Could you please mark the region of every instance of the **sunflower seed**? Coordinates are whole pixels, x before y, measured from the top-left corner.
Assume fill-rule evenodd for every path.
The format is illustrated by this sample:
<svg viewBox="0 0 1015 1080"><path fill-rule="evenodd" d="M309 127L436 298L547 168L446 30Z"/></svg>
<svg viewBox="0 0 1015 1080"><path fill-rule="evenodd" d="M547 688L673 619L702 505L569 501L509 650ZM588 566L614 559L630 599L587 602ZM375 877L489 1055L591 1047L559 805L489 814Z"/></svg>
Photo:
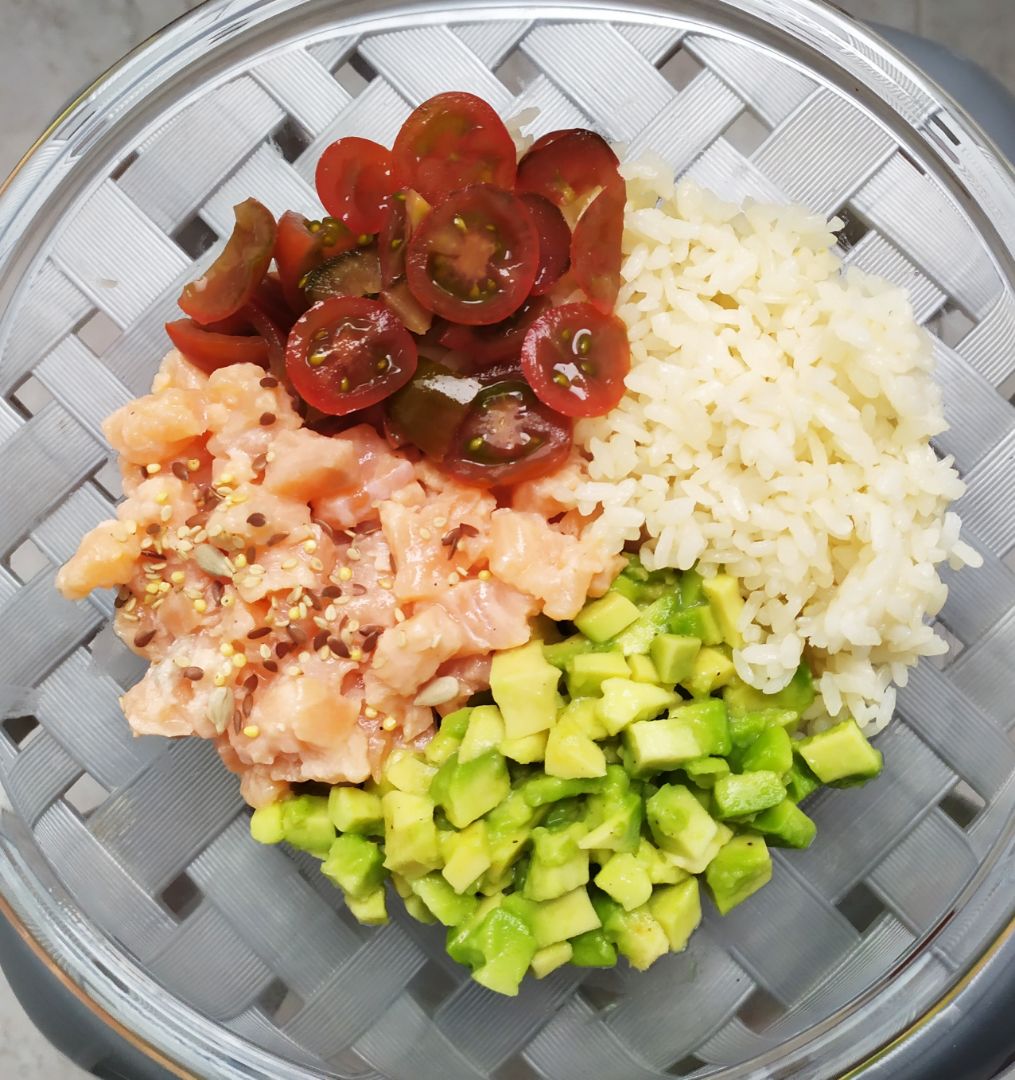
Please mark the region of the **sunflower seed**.
<svg viewBox="0 0 1015 1080"><path fill-rule="evenodd" d="M232 566L228 559L216 548L209 544L200 544L195 548L194 557L201 569L212 576L231 577L233 572Z"/></svg>
<svg viewBox="0 0 1015 1080"><path fill-rule="evenodd" d="M444 704L454 699L460 692L460 686L457 678L450 676L445 676L434 679L423 688L413 701L415 705L425 707L432 707Z"/></svg>
<svg viewBox="0 0 1015 1080"><path fill-rule="evenodd" d="M216 687L210 695L207 708L207 717L214 727L217 733L222 734L226 729L233 715L234 707L234 698L233 691L228 687Z"/></svg>

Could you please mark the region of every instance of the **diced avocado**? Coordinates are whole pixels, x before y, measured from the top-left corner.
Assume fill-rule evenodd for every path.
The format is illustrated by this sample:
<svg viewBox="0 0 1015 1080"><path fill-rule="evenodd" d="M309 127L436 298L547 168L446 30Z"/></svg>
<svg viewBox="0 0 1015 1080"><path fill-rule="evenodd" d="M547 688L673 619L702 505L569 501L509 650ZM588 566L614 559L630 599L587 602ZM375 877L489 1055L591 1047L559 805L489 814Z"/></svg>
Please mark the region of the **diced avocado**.
<svg viewBox="0 0 1015 1080"><path fill-rule="evenodd" d="M542 979L557 969L571 961L573 953L572 945L566 941L560 941L537 951L534 955L530 964L533 975L538 979Z"/></svg>
<svg viewBox="0 0 1015 1080"><path fill-rule="evenodd" d="M564 671L575 656L597 650L595 644L582 634L575 634L561 641L553 644L543 644L543 651L544 659L560 671Z"/></svg>
<svg viewBox="0 0 1015 1080"><path fill-rule="evenodd" d="M854 720L850 718L826 730L797 742L795 748L819 780L825 784L843 780L871 778L880 773L883 763L882 754L869 743Z"/></svg>
<svg viewBox="0 0 1015 1080"><path fill-rule="evenodd" d="M588 815L588 807L584 798L580 796L557 801L548 805L546 814L542 822L543 827L551 832L558 832L569 829L573 825L580 823L583 829L586 827L586 819Z"/></svg>
<svg viewBox="0 0 1015 1080"><path fill-rule="evenodd" d="M504 897L498 894L480 899L474 912L458 926L449 929L446 938L446 951L455 962L471 967L479 966L483 961L483 955L476 946L475 934L478 929L490 912L502 906ZM427 921L437 921L413 894L410 899L420 905L429 917Z"/></svg>
<svg viewBox="0 0 1015 1080"><path fill-rule="evenodd" d="M497 750L488 750L478 757L464 763L457 761L447 785L447 790L441 804L451 824L458 829L462 829L491 810L507 797L510 791L510 780L505 759Z"/></svg>
<svg viewBox="0 0 1015 1080"><path fill-rule="evenodd" d="M548 737L548 731L542 731L515 739L504 739L501 743L499 748L501 753L506 757L521 764L530 764L544 759Z"/></svg>
<svg viewBox="0 0 1015 1080"><path fill-rule="evenodd" d="M440 866L440 858L436 826L433 819L434 802L428 797L393 790L381 797L385 826L385 867L408 878L417 877Z"/></svg>
<svg viewBox="0 0 1015 1080"><path fill-rule="evenodd" d="M253 813L250 820L250 833L252 838L259 843L269 845L281 843L285 838L285 831L283 821L283 803L279 801L257 809Z"/></svg>
<svg viewBox="0 0 1015 1080"><path fill-rule="evenodd" d="M346 894L345 899L346 906L349 911L361 924L373 926L386 924L388 920L385 891L382 886L363 897L359 898L352 897Z"/></svg>
<svg viewBox="0 0 1015 1080"><path fill-rule="evenodd" d="M711 788L719 778L730 773L730 766L726 759L719 757L701 757L685 763L682 767L689 780L700 788Z"/></svg>
<svg viewBox="0 0 1015 1080"><path fill-rule="evenodd" d="M571 963L578 967L611 967L616 964L617 956L616 949L602 928L580 934L571 939L572 952Z"/></svg>
<svg viewBox="0 0 1015 1080"><path fill-rule="evenodd" d="M426 906L431 913L445 926L456 926L468 918L475 910L478 903L475 897L470 895L459 895L440 874L430 873L411 882L412 891Z"/></svg>
<svg viewBox="0 0 1015 1080"><path fill-rule="evenodd" d="M538 948L531 930L521 918L501 906L488 913L474 933L472 945L482 958L482 963L473 970L473 978L482 985L496 992L511 996L516 995L520 984Z"/></svg>
<svg viewBox="0 0 1015 1080"><path fill-rule="evenodd" d="M630 852L637 849L643 814L643 803L641 798L636 792L630 791L606 801L603 810L603 820L578 841L578 846L585 850L603 849L615 852Z"/></svg>
<svg viewBox="0 0 1015 1080"><path fill-rule="evenodd" d="M356 899L363 899L383 886L384 878L384 855L377 843L355 834L343 834L334 840L320 869L323 874L340 887L347 896Z"/></svg>
<svg viewBox="0 0 1015 1080"><path fill-rule="evenodd" d="M328 804L329 815L334 825L340 832L367 835L383 835L383 814L380 797L355 786L341 785L330 788Z"/></svg>
<svg viewBox="0 0 1015 1080"><path fill-rule="evenodd" d="M666 684L673 684L681 682L691 674L695 660L701 648L701 641L696 638L666 633L659 635L652 640L649 652L659 676L659 682Z"/></svg>
<svg viewBox="0 0 1015 1080"><path fill-rule="evenodd" d="M737 679L724 689L723 695L731 716L738 716L748 712L769 709L791 710L799 714L803 713L813 702L815 694L811 672L806 663L801 663L785 688L773 694L766 694Z"/></svg>
<svg viewBox="0 0 1015 1080"><path fill-rule="evenodd" d="M441 872L448 883L457 893L466 893L490 867L492 862L487 832L487 824L483 819L474 822L461 831L452 833L443 846L444 864Z"/></svg>
<svg viewBox="0 0 1015 1080"><path fill-rule="evenodd" d="M638 607L634 603L617 592L613 591L587 604L573 620L577 629L593 642L602 643L614 637L637 620L640 614Z"/></svg>
<svg viewBox="0 0 1015 1080"><path fill-rule="evenodd" d="M595 877L595 884L620 904L625 910L630 911L641 906L647 902L652 894L652 883L647 872L641 865L635 855L627 853L619 853L612 856Z"/></svg>
<svg viewBox="0 0 1015 1080"><path fill-rule="evenodd" d="M682 607L689 608L701 603L703 599L703 578L696 570L691 569L683 572L680 577L680 594Z"/></svg>
<svg viewBox="0 0 1015 1080"><path fill-rule="evenodd" d="M757 814L751 823L751 829L764 834L771 845L796 848L808 848L816 834L816 824L788 797L780 803Z"/></svg>
<svg viewBox="0 0 1015 1080"><path fill-rule="evenodd" d="M559 941L574 938L589 931L598 929L601 924L585 887L580 887L555 899L537 905L532 918L532 926L537 946L542 949Z"/></svg>
<svg viewBox="0 0 1015 1080"><path fill-rule="evenodd" d="M787 795L779 774L769 771L754 771L725 776L718 780L712 789L714 810L719 819L739 818L762 811L781 802Z"/></svg>
<svg viewBox="0 0 1015 1080"><path fill-rule="evenodd" d="M656 845L661 849L692 859L700 856L714 839L719 825L704 809L690 790L682 785L667 784L662 787L645 802L646 817Z"/></svg>
<svg viewBox="0 0 1015 1080"><path fill-rule="evenodd" d="M519 789L530 806L537 807L577 795L595 793L601 790L603 783L602 778L578 779L566 779L545 775L534 775L523 782Z"/></svg>
<svg viewBox="0 0 1015 1080"><path fill-rule="evenodd" d="M435 766L424 761L413 752L403 748L396 748L389 756L385 764L384 773L385 778L394 789L413 794L426 795L429 791L432 780L438 770Z"/></svg>
<svg viewBox="0 0 1015 1080"><path fill-rule="evenodd" d="M737 835L726 843L705 870L705 878L720 914L724 915L763 886L771 879L772 869L771 858L764 840L759 836Z"/></svg>
<svg viewBox="0 0 1015 1080"><path fill-rule="evenodd" d="M452 754L458 751L462 739L465 735L472 709L463 708L449 714L441 719L438 730L424 751L425 758L432 764L439 766Z"/></svg>
<svg viewBox="0 0 1015 1080"><path fill-rule="evenodd" d="M519 787L512 789L506 798L491 810L485 818L491 843L497 836L512 833L520 829L528 830L539 823L546 811L532 804L526 799L524 790Z"/></svg>
<svg viewBox="0 0 1015 1080"><path fill-rule="evenodd" d="M731 657L724 647L703 646L697 653L693 660L690 674L680 683L696 697L704 697L728 683L735 675L735 668Z"/></svg>
<svg viewBox="0 0 1015 1080"><path fill-rule="evenodd" d="M407 897L402 897L402 903L407 913L416 921L426 925L435 925L437 921L435 917L421 900L412 893Z"/></svg>
<svg viewBox="0 0 1015 1080"><path fill-rule="evenodd" d="M677 635L696 638L704 645L713 646L722 643L722 635L711 609L706 602L698 605L678 610L671 615L668 626L669 631Z"/></svg>
<svg viewBox="0 0 1015 1080"><path fill-rule="evenodd" d="M708 752L699 740L697 732L688 725L671 716L655 720L642 721L629 725L624 732L624 741L635 775L646 776L676 768L688 761L704 756Z"/></svg>
<svg viewBox="0 0 1015 1080"><path fill-rule="evenodd" d="M679 697L673 692L651 684L637 683L625 678L608 678L602 684L603 697L597 706L597 716L611 735L616 735L630 724L651 719L679 701Z"/></svg>
<svg viewBox="0 0 1015 1080"><path fill-rule="evenodd" d="M661 851L659 856L674 867L684 871L689 874L701 874L721 848L734 835L732 829L719 821L714 839L702 852L698 857L690 858L669 851Z"/></svg>
<svg viewBox="0 0 1015 1080"><path fill-rule="evenodd" d="M632 681L661 685L668 680L662 679L652 659L648 655L632 654L627 660Z"/></svg>
<svg viewBox="0 0 1015 1080"><path fill-rule="evenodd" d="M612 646L619 649L625 656L635 654L648 654L653 638L667 631L672 617L679 607L680 599L676 588L666 592L642 611L637 619L611 641Z"/></svg>
<svg viewBox="0 0 1015 1080"><path fill-rule="evenodd" d="M284 800L282 804L282 824L285 840L292 846L322 858L326 855L336 835L334 826L328 813L328 800L325 796L299 795Z"/></svg>
<svg viewBox="0 0 1015 1080"><path fill-rule="evenodd" d="M666 888L656 889L648 903L649 910L665 931L672 952L680 952L685 948L690 937L701 921L701 911L699 885L696 878L692 877L684 881Z"/></svg>
<svg viewBox="0 0 1015 1080"><path fill-rule="evenodd" d="M525 898L535 901L548 901L563 895L588 882L590 873L588 852L578 848L576 834L569 830L553 833L543 828L537 828L532 833L533 853L522 891Z"/></svg>
<svg viewBox="0 0 1015 1080"><path fill-rule="evenodd" d="M606 774L606 762L602 749L585 733L577 720L567 716L565 712L550 730L546 747L544 768L548 775L566 779L598 777Z"/></svg>
<svg viewBox="0 0 1015 1080"><path fill-rule="evenodd" d="M613 921L612 935L620 952L636 970L645 970L669 950L669 942L666 932L646 905L632 911L620 913L620 917Z"/></svg>
<svg viewBox="0 0 1015 1080"><path fill-rule="evenodd" d="M606 739L609 734L598 717L598 697L581 697L569 701L559 715L557 722L565 721L574 722L591 740L598 741Z"/></svg>
<svg viewBox="0 0 1015 1080"><path fill-rule="evenodd" d="M613 582L610 587L610 592L615 592L636 604L641 602L643 595L643 587L640 583L635 581L622 572Z"/></svg>
<svg viewBox="0 0 1015 1080"><path fill-rule="evenodd" d="M550 728L557 716L557 687L560 672L544 658L542 644L536 639L526 645L515 649L495 653L491 664L490 685L493 696L502 713L506 737L512 739L524 737Z"/></svg>
<svg viewBox="0 0 1015 1080"><path fill-rule="evenodd" d="M746 772L755 771L769 771L781 776L789 770L793 762L793 752L792 741L783 727L767 727L743 752L740 761L741 769Z"/></svg>
<svg viewBox="0 0 1015 1080"><path fill-rule="evenodd" d="M688 872L675 864L670 854L662 852L646 839L641 836L636 856L639 863L644 869L653 885L668 884L676 884L688 878Z"/></svg>
<svg viewBox="0 0 1015 1080"><path fill-rule="evenodd" d="M733 649L743 648L743 639L739 629L739 623L744 607L744 601L741 595L739 584L733 576L726 574L718 574L714 577L702 581L702 589L708 600L725 643Z"/></svg>
<svg viewBox="0 0 1015 1080"><path fill-rule="evenodd" d="M615 678L626 678L629 674L629 667L622 653L617 650L591 653L582 653L572 658L567 665L567 678L568 692L573 699L599 694L604 680Z"/></svg>
<svg viewBox="0 0 1015 1080"><path fill-rule="evenodd" d="M490 750L497 750L505 738L504 723L499 709L495 706L479 706L472 709L467 729L458 752L458 760L461 765L473 760Z"/></svg>
<svg viewBox="0 0 1015 1080"><path fill-rule="evenodd" d="M787 790L788 797L795 803L799 803L821 786L820 782L803 759L797 755L794 755L794 761L784 780Z"/></svg>

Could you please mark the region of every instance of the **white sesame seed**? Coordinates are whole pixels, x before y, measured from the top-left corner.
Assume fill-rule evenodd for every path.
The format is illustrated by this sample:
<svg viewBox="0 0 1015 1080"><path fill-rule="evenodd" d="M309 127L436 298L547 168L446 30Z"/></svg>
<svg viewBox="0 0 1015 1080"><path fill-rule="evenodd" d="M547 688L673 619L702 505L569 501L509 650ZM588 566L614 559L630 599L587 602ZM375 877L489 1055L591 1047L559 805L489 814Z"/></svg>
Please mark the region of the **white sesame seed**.
<svg viewBox="0 0 1015 1080"><path fill-rule="evenodd" d="M346 555L349 560L355 562L361 560L361 554L356 548L350 547L347 551Z"/></svg>
<svg viewBox="0 0 1015 1080"><path fill-rule="evenodd" d="M272 655L272 648L266 644L262 644L259 648L259 654L264 659L271 659Z"/></svg>
<svg viewBox="0 0 1015 1080"><path fill-rule="evenodd" d="M313 556L309 561L309 565L312 570L317 573L323 572L324 566L323 562L319 559Z"/></svg>
<svg viewBox="0 0 1015 1080"><path fill-rule="evenodd" d="M425 541L429 541L432 537L432 533L428 528L422 527L419 531L421 539Z"/></svg>
<svg viewBox="0 0 1015 1080"><path fill-rule="evenodd" d="M155 475L161 472L162 466L156 462L147 464L145 468L148 475Z"/></svg>
<svg viewBox="0 0 1015 1080"><path fill-rule="evenodd" d="M312 658L310 652L306 650L302 650L298 655L298 659L302 665L306 663Z"/></svg>
<svg viewBox="0 0 1015 1080"><path fill-rule="evenodd" d="M294 568L298 565L298 560L294 558L289 558L291 559L287 559L281 563L281 569L286 571L290 570Z"/></svg>
<svg viewBox="0 0 1015 1080"><path fill-rule="evenodd" d="M447 517L439 516L434 519L433 523L435 527L439 529L445 527L447 524Z"/></svg>
<svg viewBox="0 0 1015 1080"><path fill-rule="evenodd" d="M302 673L301 669L295 665L290 665L285 669L285 673L287 676L294 677L300 676Z"/></svg>
<svg viewBox="0 0 1015 1080"><path fill-rule="evenodd" d="M337 617L337 611L334 604L329 604L324 613L324 619L328 621L334 621Z"/></svg>

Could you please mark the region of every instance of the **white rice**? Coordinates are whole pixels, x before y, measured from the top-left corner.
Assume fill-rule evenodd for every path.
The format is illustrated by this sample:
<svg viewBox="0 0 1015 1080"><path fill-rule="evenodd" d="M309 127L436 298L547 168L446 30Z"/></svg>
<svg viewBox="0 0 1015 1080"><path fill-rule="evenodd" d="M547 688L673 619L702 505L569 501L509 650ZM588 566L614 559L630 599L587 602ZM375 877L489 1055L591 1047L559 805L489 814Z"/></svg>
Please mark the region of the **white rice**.
<svg viewBox="0 0 1015 1080"><path fill-rule="evenodd" d="M624 401L606 417L580 423L576 436L590 456L589 479L577 492L584 513L603 507L596 529L613 545L648 535L640 556L649 568L693 566L709 576L721 567L740 578L748 598L742 627L746 645L734 655L738 673L751 684L770 691L784 686L805 654L815 669L824 709L833 717L849 713L871 732L891 719L897 684L920 656L945 653L947 646L924 621L939 612L948 592L934 568L939 563L979 565L981 557L959 539L959 520L947 507L964 489L950 458L939 460L928 440L946 428L927 335L916 325L904 291L842 265L833 251L835 226L797 206L728 205L686 181L675 187L666 170L642 161L629 167L623 282L617 310L629 327L633 361Z"/></svg>

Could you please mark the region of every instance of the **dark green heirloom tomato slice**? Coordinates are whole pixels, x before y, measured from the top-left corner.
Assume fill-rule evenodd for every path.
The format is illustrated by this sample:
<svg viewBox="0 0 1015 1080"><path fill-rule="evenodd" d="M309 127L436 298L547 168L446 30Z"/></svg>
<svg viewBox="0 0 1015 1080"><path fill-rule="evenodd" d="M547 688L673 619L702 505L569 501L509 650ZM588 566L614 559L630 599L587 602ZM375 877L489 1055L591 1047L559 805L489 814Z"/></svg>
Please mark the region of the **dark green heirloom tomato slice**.
<svg viewBox="0 0 1015 1080"><path fill-rule="evenodd" d="M482 384L476 379L455 374L448 368L432 360L421 358L412 380L387 401L387 412L393 430L401 438L415 445L435 461L442 461L455 441L456 433L468 413L473 401L483 388Z"/></svg>
<svg viewBox="0 0 1015 1080"><path fill-rule="evenodd" d="M308 305L304 286L307 274L324 262L357 247L357 237L346 225L337 219L311 220L293 211L287 211L280 217L274 253L282 290L289 305L295 314L301 314Z"/></svg>

